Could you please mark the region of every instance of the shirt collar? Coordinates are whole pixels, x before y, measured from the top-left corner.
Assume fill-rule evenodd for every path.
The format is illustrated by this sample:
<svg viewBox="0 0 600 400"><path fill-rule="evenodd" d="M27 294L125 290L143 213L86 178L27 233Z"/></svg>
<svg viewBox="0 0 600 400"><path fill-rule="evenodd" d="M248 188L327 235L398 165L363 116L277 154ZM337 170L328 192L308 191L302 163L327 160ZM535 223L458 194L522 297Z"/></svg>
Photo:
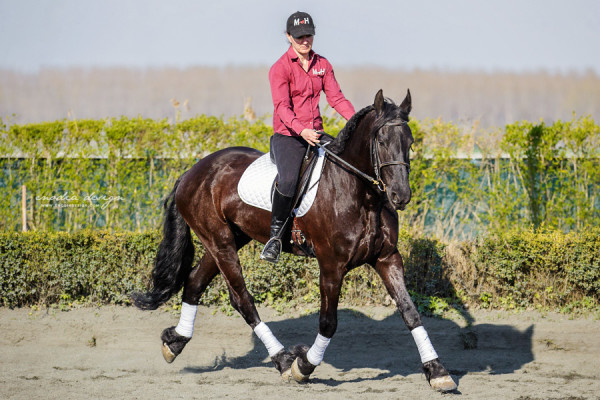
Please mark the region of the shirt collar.
<svg viewBox="0 0 600 400"><path fill-rule="evenodd" d="M297 54L291 45L290 46L287 52L288 56L292 61L297 62L297 61L299 58ZM312 61L315 53L312 49L309 53L309 62L313 62Z"/></svg>

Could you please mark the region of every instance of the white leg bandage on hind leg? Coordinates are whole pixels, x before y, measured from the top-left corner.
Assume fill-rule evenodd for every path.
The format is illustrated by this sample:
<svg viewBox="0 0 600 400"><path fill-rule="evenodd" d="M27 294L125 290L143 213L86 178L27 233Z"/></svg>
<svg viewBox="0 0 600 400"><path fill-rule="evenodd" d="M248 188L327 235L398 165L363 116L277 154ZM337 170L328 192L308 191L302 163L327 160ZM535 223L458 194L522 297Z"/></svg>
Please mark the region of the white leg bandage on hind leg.
<svg viewBox="0 0 600 400"><path fill-rule="evenodd" d="M309 350L306 355L308 360L312 365L317 366L323 361L324 355L326 349L330 342L330 338L327 338L318 333L314 343Z"/></svg>
<svg viewBox="0 0 600 400"><path fill-rule="evenodd" d="M419 352L421 359L422 363L436 359L438 356L432 345L427 333L423 326L419 326L411 331Z"/></svg>
<svg viewBox="0 0 600 400"><path fill-rule="evenodd" d="M190 338L192 337L194 328L194 324L197 310L197 305L191 305L182 301L180 317L179 322L175 329L176 332L180 335Z"/></svg>
<svg viewBox="0 0 600 400"><path fill-rule="evenodd" d="M263 343L267 349L269 356L273 357L275 355L279 352L285 348L277 339L272 332L264 322L260 322L254 329L254 331L259 338Z"/></svg>

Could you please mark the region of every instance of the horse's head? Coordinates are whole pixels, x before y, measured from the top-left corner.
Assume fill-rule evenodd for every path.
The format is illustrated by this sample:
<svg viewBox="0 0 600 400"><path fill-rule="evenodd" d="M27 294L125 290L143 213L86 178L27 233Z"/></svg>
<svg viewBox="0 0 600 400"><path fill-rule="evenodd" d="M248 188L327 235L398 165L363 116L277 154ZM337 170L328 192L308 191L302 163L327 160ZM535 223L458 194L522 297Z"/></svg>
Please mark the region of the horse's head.
<svg viewBox="0 0 600 400"><path fill-rule="evenodd" d="M373 164L377 178L382 182L379 188L385 192L390 203L397 210L403 210L411 199L411 191L409 183L410 162L409 155L409 150L413 142L412 132L408 124L408 116L411 110L411 96L409 91L400 106L396 106L393 102L384 100L382 90L379 90L375 97L374 106L376 117L374 124L374 130L371 149Z"/></svg>

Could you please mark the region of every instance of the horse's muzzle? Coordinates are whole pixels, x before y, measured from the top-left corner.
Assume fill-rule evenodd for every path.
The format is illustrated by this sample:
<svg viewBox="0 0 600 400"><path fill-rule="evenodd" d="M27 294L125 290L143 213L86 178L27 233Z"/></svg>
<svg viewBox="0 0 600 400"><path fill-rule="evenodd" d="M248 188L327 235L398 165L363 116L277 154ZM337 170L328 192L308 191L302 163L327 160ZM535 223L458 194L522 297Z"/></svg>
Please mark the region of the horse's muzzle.
<svg viewBox="0 0 600 400"><path fill-rule="evenodd" d="M388 198L394 209L402 211L405 209L411 198L411 194L410 190L404 193L391 190L388 190Z"/></svg>

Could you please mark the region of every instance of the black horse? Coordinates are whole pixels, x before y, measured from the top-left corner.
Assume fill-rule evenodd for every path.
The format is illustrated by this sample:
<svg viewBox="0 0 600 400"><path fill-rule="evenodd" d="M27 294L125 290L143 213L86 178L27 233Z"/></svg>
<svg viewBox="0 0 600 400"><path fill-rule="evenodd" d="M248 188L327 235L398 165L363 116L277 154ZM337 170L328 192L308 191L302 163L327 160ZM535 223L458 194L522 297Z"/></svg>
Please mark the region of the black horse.
<svg viewBox="0 0 600 400"><path fill-rule="evenodd" d="M403 210L412 198L409 183L409 150L413 141L412 133L407 123L412 106L409 90L400 107L384 98L381 89L375 96L374 104L361 110L353 116L335 139L325 147L338 157L329 157L324 167L317 196L310 210L297 222L319 263L321 303L318 335L312 348L301 345L285 350L268 329L267 337L252 298L246 287L237 251L253 239L265 244L269 237L270 213L243 203L238 195L237 186L243 171L263 153L253 149L240 147L229 148L207 155L179 178L165 203L164 237L160 245L152 275L152 288L145 294L133 294L134 303L141 309L155 309L183 288L183 303L196 306L203 292L217 274L221 273L229 289L231 303L264 342L275 365L284 378L290 376L299 381L306 380L322 359L326 347L336 330L338 301L344 276L355 267L370 264L381 277L389 293L396 302L401 316L414 337L423 363L423 370L432 388L441 391L455 391L456 385L434 351L405 285L403 263L397 248L398 232L397 210ZM171 327L162 331L163 354L168 362L174 361L192 335L184 336ZM190 227L207 250L197 267L192 266L194 253ZM283 251L303 254L295 245L287 244Z"/></svg>

